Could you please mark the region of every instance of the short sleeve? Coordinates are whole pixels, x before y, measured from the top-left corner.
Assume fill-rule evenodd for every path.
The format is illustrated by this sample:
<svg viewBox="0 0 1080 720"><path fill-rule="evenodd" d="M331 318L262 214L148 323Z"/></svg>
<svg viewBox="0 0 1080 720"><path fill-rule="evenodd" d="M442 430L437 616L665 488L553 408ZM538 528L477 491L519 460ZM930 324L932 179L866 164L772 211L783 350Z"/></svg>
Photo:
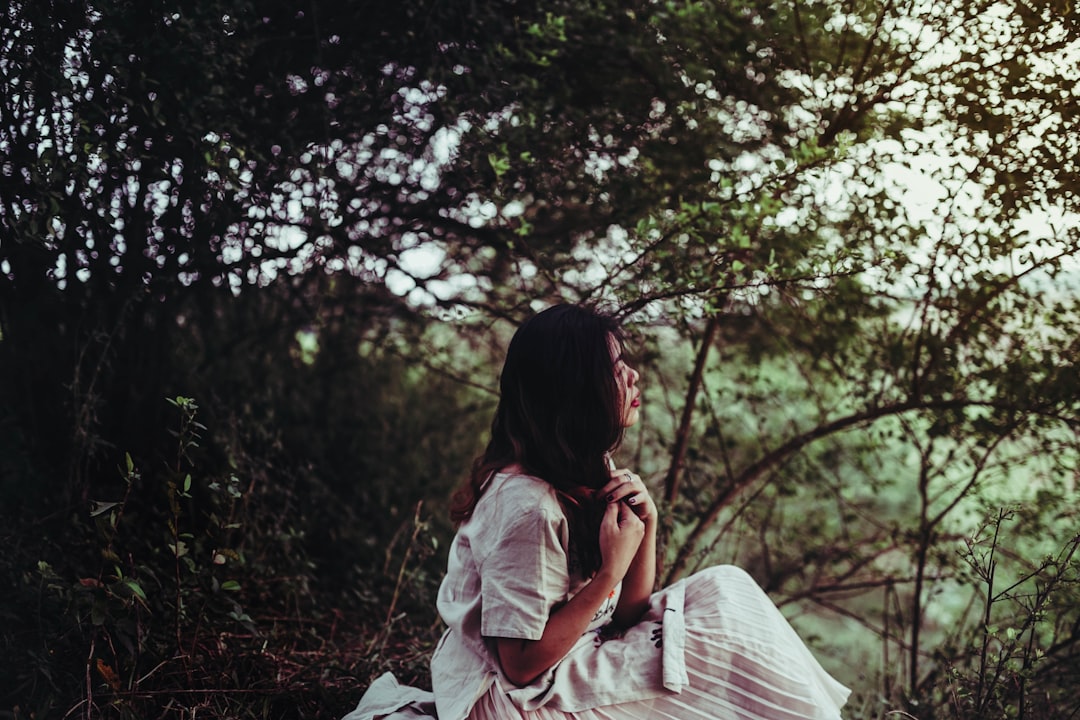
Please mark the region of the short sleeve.
<svg viewBox="0 0 1080 720"><path fill-rule="evenodd" d="M537 640L541 638L553 607L567 598L569 586L568 564L565 546L565 518L560 511L547 506L535 505L522 507L509 518L504 514L499 520L488 525L486 552L478 560L482 601L481 634L486 637L501 637Z"/></svg>

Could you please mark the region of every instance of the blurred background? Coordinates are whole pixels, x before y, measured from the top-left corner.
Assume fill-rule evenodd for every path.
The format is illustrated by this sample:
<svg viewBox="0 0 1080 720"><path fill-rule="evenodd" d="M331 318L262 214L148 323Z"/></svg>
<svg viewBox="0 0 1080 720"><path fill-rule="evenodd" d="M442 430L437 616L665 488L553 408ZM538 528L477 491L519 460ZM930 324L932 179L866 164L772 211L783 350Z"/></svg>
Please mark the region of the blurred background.
<svg viewBox="0 0 1080 720"><path fill-rule="evenodd" d="M626 323L631 361L642 374L643 416L616 455L648 480L663 514L663 582L715 563L739 563L766 589L831 673L854 690L846 718L1064 718L1080 712L1078 269L1078 16L1062 0L522 1L12 0L0 12L0 347L0 718L341 718L383 670L425 687L428 657L442 629L433 604L451 536L447 500L486 441L504 347L518 322L553 302L594 302Z"/></svg>

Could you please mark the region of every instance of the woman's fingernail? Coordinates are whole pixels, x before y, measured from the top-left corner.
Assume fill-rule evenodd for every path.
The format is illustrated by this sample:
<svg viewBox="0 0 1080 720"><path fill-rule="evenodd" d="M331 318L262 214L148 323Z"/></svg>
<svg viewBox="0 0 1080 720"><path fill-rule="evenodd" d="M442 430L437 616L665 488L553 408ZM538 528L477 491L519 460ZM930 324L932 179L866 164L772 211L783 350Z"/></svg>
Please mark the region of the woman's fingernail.
<svg viewBox="0 0 1080 720"><path fill-rule="evenodd" d="M636 503L636 497L630 497L627 501L628 504L632 505Z"/></svg>
<svg viewBox="0 0 1080 720"><path fill-rule="evenodd" d="M614 498L614 495L612 494L608 494L606 497L606 501L608 502L612 502Z"/></svg>

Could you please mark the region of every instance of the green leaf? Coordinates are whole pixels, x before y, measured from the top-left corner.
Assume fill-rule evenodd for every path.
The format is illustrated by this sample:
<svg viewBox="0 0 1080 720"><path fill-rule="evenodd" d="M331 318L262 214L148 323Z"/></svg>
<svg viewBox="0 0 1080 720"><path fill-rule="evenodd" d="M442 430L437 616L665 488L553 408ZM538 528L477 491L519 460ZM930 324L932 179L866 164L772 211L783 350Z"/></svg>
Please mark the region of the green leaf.
<svg viewBox="0 0 1080 720"><path fill-rule="evenodd" d="M221 583L221 589L227 591L237 591L241 589L241 585L237 581L233 580L229 580Z"/></svg>
<svg viewBox="0 0 1080 720"><path fill-rule="evenodd" d="M510 163L507 158L498 156L493 153L489 153L487 158L489 163L497 178L501 178L510 168Z"/></svg>
<svg viewBox="0 0 1080 720"><path fill-rule="evenodd" d="M138 582L133 579L129 578L124 580L123 579L123 584L136 596L145 601L148 598Z"/></svg>
<svg viewBox="0 0 1080 720"><path fill-rule="evenodd" d="M118 502L91 501L90 513L90 517L96 517L119 505Z"/></svg>

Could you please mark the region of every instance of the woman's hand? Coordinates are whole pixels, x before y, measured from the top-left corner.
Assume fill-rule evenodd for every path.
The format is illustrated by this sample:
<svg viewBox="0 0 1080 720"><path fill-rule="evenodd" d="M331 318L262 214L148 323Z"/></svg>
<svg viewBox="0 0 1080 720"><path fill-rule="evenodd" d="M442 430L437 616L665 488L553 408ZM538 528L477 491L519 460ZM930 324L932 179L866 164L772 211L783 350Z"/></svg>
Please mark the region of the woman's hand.
<svg viewBox="0 0 1080 720"><path fill-rule="evenodd" d="M624 503L634 511L635 515L647 525L651 526L655 524L658 515L656 506L648 490L639 476L627 468L613 470L611 474L612 480L599 491L605 498L608 503Z"/></svg>
<svg viewBox="0 0 1080 720"><path fill-rule="evenodd" d="M607 504L600 526L599 541L602 561L601 572L606 573L614 585L622 581L637 553L642 540L645 535L645 525L629 506L622 502L612 501Z"/></svg>
<svg viewBox="0 0 1080 720"><path fill-rule="evenodd" d="M625 510L626 514L638 520L643 532L635 554L621 579L623 583L621 596L612 620L625 627L635 624L647 610L655 581L656 571L656 541L658 512L654 501L640 477L628 469L614 469L611 474L612 480L600 490L608 504L608 513L614 507Z"/></svg>

